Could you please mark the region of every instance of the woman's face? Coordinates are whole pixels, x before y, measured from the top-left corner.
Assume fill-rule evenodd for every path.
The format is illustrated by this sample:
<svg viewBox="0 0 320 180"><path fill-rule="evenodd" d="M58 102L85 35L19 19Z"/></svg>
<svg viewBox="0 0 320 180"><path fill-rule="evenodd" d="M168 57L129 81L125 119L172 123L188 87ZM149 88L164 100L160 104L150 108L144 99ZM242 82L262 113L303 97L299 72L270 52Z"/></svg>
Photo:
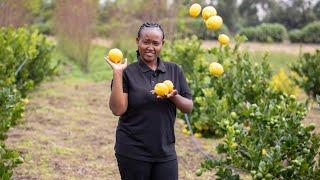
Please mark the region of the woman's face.
<svg viewBox="0 0 320 180"><path fill-rule="evenodd" d="M140 37L136 39L137 44L138 46L138 50L140 54L140 56L144 61L149 62L153 61L157 59L157 57L159 57L162 46L164 42L163 40L163 36L162 31L158 28L143 28L141 32Z"/></svg>

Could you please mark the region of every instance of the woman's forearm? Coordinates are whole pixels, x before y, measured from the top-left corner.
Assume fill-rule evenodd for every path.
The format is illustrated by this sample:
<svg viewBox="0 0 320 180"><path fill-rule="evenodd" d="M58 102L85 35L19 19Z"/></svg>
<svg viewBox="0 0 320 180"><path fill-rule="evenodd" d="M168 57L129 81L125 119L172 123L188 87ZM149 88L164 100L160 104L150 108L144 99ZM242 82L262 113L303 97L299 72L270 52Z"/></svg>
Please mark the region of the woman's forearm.
<svg viewBox="0 0 320 180"><path fill-rule="evenodd" d="M109 106L111 110L114 115L119 116L123 114L126 111L127 107L127 97L126 93L123 92L123 84L122 79L123 71L117 71L119 72L114 72L113 79L112 89L109 102Z"/></svg>
<svg viewBox="0 0 320 180"><path fill-rule="evenodd" d="M169 99L175 104L178 109L184 113L188 113L192 112L193 106L193 101L182 96L178 94L174 96Z"/></svg>

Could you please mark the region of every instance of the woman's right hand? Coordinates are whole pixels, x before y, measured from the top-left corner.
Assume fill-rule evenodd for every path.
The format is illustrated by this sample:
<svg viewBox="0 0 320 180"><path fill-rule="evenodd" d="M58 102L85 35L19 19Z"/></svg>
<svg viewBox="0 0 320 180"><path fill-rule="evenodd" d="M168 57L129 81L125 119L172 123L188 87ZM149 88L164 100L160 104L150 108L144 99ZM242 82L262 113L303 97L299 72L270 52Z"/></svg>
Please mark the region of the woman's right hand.
<svg viewBox="0 0 320 180"><path fill-rule="evenodd" d="M115 63L111 61L108 57L107 55L106 57L103 58L107 61L107 62L112 68L114 72L118 72L120 71L122 72L127 66L127 58L125 58L123 63Z"/></svg>

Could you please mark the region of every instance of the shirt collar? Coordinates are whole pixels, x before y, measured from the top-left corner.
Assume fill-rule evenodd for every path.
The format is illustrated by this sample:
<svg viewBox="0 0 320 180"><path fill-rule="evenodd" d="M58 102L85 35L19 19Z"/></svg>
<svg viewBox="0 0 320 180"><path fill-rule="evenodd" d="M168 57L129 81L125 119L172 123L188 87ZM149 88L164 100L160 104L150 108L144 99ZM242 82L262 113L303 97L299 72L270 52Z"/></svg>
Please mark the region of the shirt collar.
<svg viewBox="0 0 320 180"><path fill-rule="evenodd" d="M141 58L139 56L138 60L139 62L139 66L142 71L142 72L146 72L152 70L149 66L145 64ZM157 60L158 66L156 70L158 70L162 72L166 72L166 67L161 59L158 57Z"/></svg>

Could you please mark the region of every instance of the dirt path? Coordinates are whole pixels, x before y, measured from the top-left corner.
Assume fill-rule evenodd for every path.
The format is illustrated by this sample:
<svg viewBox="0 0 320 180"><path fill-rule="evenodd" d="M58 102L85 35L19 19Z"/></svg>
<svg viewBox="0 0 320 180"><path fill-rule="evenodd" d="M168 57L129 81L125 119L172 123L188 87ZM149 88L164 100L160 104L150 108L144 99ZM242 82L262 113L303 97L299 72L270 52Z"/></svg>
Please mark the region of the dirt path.
<svg viewBox="0 0 320 180"><path fill-rule="evenodd" d="M21 152L26 162L14 169L14 179L103 179L120 179L117 167L113 148L115 139L114 135L117 122L117 118L113 116L108 108L107 101L109 94L109 85L107 82L103 83L94 83L68 79L45 83L42 85L30 95L30 102L26 109L24 122L9 131L9 137L7 141L8 147L16 149ZM214 172L206 172L199 178L196 177L194 172L199 166L202 159L200 155L193 149L193 145L188 137L181 133L182 125L181 120L177 120L176 127L177 144L176 144L179 163L179 179L213 179ZM213 150L218 140L206 140L202 139L201 141L206 144L207 150Z"/></svg>

